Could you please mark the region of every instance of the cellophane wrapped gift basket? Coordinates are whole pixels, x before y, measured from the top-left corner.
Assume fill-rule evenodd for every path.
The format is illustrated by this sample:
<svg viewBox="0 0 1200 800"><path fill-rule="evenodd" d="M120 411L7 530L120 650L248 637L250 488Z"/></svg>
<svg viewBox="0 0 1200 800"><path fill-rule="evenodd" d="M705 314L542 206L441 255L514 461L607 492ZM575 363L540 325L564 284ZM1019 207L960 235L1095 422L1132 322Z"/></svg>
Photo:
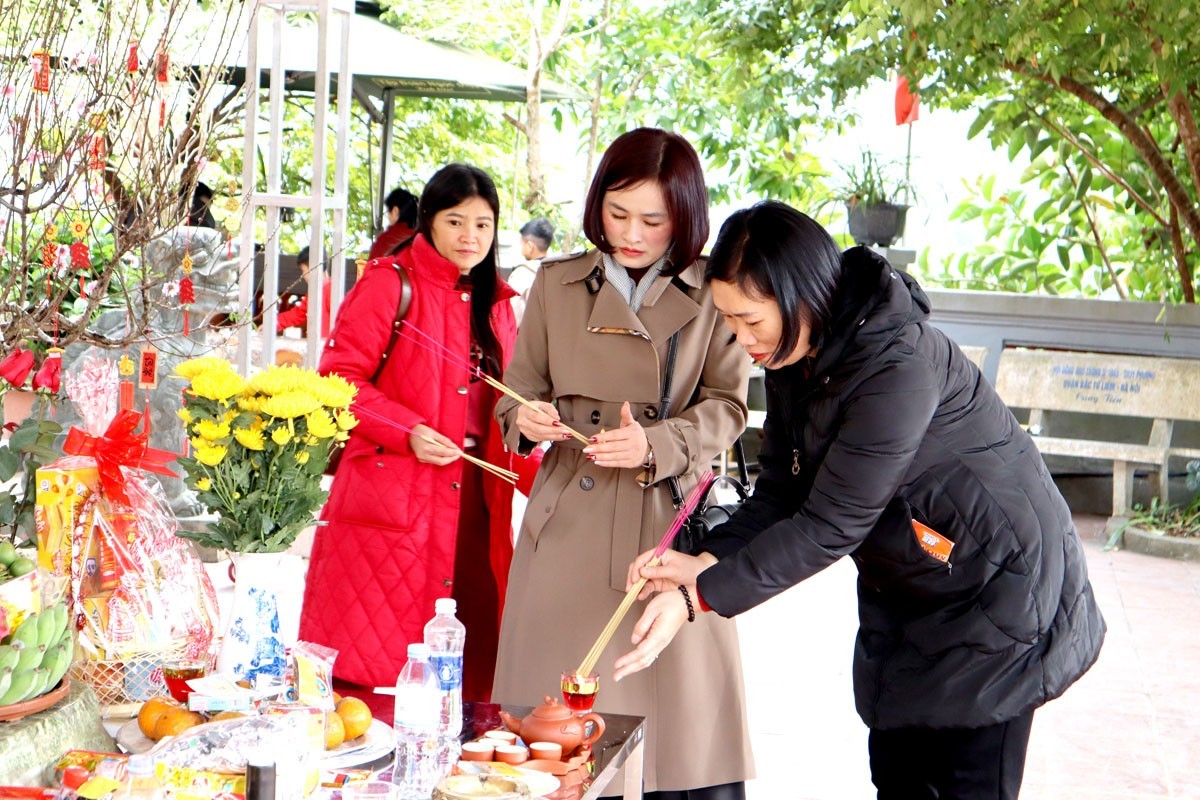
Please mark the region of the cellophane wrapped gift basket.
<svg viewBox="0 0 1200 800"><path fill-rule="evenodd" d="M177 523L158 480L146 471L169 474L165 465L177 455L147 447L147 433L136 431L142 421L140 413L117 406L119 376L114 362L92 357L66 378L66 391L85 422L86 430L70 429L64 447L65 456L37 471L36 525L40 566L67 579L71 623L78 629L78 648L71 675L91 685L103 704L142 700L165 691L160 665L167 656L210 658L218 613L215 591L191 544L176 536Z"/></svg>

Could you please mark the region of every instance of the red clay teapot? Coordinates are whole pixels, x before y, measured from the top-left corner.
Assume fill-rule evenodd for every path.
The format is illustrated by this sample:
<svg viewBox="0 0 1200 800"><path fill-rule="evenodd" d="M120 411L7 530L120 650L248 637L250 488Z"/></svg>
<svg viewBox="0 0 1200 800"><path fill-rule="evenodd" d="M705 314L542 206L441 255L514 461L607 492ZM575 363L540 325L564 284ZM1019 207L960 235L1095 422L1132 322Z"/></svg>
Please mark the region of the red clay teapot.
<svg viewBox="0 0 1200 800"><path fill-rule="evenodd" d="M544 704L533 709L530 714L519 721L501 709L500 716L509 730L519 735L526 743L539 742L549 742L561 745L564 758L582 745L590 745L602 735L605 729L605 722L597 713L590 713L579 716L564 706L559 704L557 699L546 695ZM594 723L594 731L589 735L585 735L586 725L589 721Z"/></svg>

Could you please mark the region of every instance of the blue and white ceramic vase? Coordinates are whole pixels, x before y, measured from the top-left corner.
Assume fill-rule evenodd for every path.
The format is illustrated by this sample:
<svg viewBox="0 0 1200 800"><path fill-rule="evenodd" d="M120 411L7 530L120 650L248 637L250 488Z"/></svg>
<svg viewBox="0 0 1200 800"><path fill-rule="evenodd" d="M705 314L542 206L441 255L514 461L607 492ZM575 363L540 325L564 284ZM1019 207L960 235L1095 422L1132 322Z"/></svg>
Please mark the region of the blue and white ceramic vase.
<svg viewBox="0 0 1200 800"><path fill-rule="evenodd" d="M290 573L283 565L296 556L285 553L232 553L234 585L234 595L217 660L217 670L224 675L247 680L254 684L259 680L277 684L283 679L285 668L285 646L281 637L277 595L279 577Z"/></svg>

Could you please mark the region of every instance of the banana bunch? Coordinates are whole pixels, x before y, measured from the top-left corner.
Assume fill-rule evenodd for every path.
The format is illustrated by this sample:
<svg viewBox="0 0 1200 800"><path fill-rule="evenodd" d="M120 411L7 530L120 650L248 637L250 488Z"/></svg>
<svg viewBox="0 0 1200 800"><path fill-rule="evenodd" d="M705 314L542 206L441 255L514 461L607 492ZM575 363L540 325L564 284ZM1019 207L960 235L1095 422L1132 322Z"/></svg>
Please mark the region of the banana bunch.
<svg viewBox="0 0 1200 800"><path fill-rule="evenodd" d="M27 615L14 632L0 642L0 706L10 705L42 695L57 685L70 666L74 652L74 635L68 624L68 609L64 602Z"/></svg>

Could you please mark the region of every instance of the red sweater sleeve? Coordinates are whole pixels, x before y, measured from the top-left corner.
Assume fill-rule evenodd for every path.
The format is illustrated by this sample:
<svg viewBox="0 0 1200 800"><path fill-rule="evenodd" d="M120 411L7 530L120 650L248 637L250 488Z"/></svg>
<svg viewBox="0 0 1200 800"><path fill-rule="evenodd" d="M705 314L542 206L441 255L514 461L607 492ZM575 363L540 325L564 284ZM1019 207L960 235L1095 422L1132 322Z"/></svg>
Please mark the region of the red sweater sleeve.
<svg viewBox="0 0 1200 800"><path fill-rule="evenodd" d="M399 299L400 286L398 277L390 266L369 269L346 297L334 328L322 354L318 371L322 374L336 373L359 388L351 411L362 408L374 415L395 421L410 429L427 421L403 403L403 398L391 398L369 381L378 367L389 338ZM399 428L362 413L355 433L393 452L408 452L408 433Z"/></svg>
<svg viewBox="0 0 1200 800"><path fill-rule="evenodd" d="M288 328L304 326L307 322L308 314L308 296L304 295L293 307L277 315L277 332L281 332Z"/></svg>

